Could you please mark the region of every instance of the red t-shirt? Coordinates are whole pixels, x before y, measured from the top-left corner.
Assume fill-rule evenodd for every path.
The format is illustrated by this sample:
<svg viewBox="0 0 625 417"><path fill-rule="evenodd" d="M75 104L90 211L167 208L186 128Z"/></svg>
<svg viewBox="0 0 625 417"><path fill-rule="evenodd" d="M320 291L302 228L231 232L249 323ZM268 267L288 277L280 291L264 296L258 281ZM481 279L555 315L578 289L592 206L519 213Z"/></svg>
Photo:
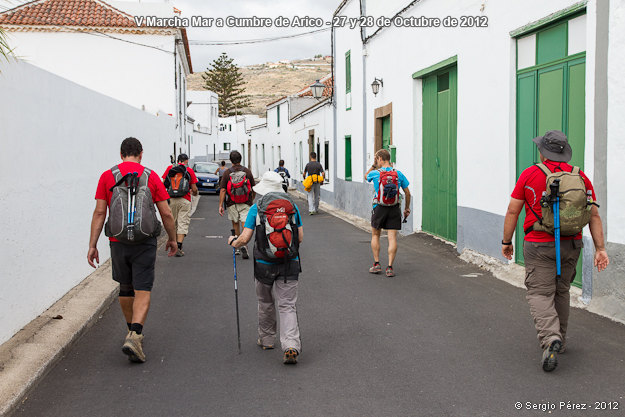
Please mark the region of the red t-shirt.
<svg viewBox="0 0 625 417"><path fill-rule="evenodd" d="M116 183L115 179L111 170L110 169L104 172L103 172L99 180L96 192L95 199L105 200L108 207L111 201L112 193L110 190ZM156 173L152 171L148 179L148 186L152 195L153 202L155 203L169 199L169 195L162 182ZM118 164L121 174L125 175L130 172L137 172L139 176L143 174L144 168L141 164L128 161ZM118 241L114 238L109 238L110 241Z"/></svg>
<svg viewBox="0 0 625 417"><path fill-rule="evenodd" d="M523 229L525 230L537 221L537 217L528 208L528 204L537 214L541 215L541 211L540 200L544 191L546 191L546 176L538 166L533 165L523 171L520 176L510 197L517 199L526 201L524 205L526 214ZM547 232L537 231L531 231L525 235L525 240L532 242L550 242L555 241L555 237ZM573 167L567 163L547 160L543 163L553 172L560 171L572 171ZM592 191L593 200L596 199L594 189L590 181L580 169L580 173L585 183L586 189ZM561 237L562 240L578 239L582 239L582 234L580 233L574 236Z"/></svg>
<svg viewBox="0 0 625 417"><path fill-rule="evenodd" d="M187 172L189 173L190 177L190 185L198 183L198 180L195 173L194 172L190 167L187 167ZM169 171L173 166L171 165L166 168L164 175L163 173L162 179L165 180ZM183 197L189 201L191 201L191 193L189 192Z"/></svg>

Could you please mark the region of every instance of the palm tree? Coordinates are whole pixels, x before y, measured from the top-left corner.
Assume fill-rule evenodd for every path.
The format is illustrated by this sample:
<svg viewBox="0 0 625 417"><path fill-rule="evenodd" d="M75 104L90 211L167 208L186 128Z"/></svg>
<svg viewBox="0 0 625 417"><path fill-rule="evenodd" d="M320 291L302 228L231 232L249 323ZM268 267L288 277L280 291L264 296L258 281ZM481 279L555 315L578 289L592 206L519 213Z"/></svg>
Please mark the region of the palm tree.
<svg viewBox="0 0 625 417"><path fill-rule="evenodd" d="M0 29L0 58L3 58L8 61L11 56L13 56L12 49L9 47L5 32L1 27Z"/></svg>

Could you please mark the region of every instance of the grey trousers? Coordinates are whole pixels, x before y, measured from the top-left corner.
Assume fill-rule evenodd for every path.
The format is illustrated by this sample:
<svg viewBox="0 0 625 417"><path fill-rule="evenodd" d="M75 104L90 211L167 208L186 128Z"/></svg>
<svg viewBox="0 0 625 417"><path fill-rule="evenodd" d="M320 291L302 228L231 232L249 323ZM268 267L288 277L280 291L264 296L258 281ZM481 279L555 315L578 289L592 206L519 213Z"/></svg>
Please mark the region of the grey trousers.
<svg viewBox="0 0 625 417"><path fill-rule="evenodd" d="M287 280L285 283L283 278L278 278L273 285L264 284L257 280L255 280L257 298L258 298L258 335L263 345L272 347L275 343L277 322L276 321L276 300L277 302L280 324L280 341L282 349L294 348L301 353L301 343L296 308L298 280Z"/></svg>
<svg viewBox="0 0 625 417"><path fill-rule="evenodd" d="M321 183L313 183L311 191L308 194L308 198L309 212L317 212L319 208L320 194L320 189Z"/></svg>
<svg viewBox="0 0 625 417"><path fill-rule="evenodd" d="M526 274L525 283L527 290L526 297L530 306L530 311L534 321L538 338L541 348L545 349L555 340L560 340L564 345L567 330L570 306L570 286L576 275L576 266L582 246L582 240L561 241L561 278L556 281L555 242L524 242L524 253Z"/></svg>

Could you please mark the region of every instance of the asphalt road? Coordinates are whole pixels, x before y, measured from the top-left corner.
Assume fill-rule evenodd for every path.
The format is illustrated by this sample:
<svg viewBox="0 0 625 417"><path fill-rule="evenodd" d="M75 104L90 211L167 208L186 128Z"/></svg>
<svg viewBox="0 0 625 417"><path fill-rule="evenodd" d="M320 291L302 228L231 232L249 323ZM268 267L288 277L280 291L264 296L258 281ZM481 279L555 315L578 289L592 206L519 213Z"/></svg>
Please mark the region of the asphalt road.
<svg viewBox="0 0 625 417"><path fill-rule="evenodd" d="M145 327L147 363L131 365L120 350L127 329L118 306L114 303L14 412L14 416L489 416L539 415L545 412L525 410L529 406L541 407L558 416L625 415L625 327L581 310L572 310L566 354L560 356L560 365L554 373L544 373L539 366L540 352L523 292L458 259L454 248L422 234L401 238L395 279L367 273L371 260L368 234L328 214L305 217L298 309L304 350L296 367L281 364L281 350L264 351L256 346L256 310L251 261L238 259L242 352L237 354L231 250L220 237L229 235L230 223L217 215L217 196L202 196L185 243L185 258L169 258L159 251L152 307ZM595 402L603 401L607 407L617 402L620 410L594 410ZM565 407L586 404L592 409L573 411ZM462 276L480 272L478 277ZM522 411L514 408L519 401Z"/></svg>

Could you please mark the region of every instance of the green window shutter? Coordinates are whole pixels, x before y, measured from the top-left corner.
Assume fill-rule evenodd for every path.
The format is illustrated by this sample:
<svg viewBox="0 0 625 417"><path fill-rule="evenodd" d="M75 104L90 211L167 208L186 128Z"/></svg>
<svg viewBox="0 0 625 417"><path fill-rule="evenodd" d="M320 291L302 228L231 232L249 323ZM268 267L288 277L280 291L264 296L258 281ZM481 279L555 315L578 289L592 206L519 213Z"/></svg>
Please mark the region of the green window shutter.
<svg viewBox="0 0 625 417"><path fill-rule="evenodd" d="M567 53L568 40L567 33L567 22L562 23L542 31L537 34L537 57L536 64L538 65L558 60L566 57Z"/></svg>
<svg viewBox="0 0 625 417"><path fill-rule="evenodd" d="M277 127L280 127L280 106L277 106Z"/></svg>
<svg viewBox="0 0 625 417"><path fill-rule="evenodd" d="M346 77L346 93L352 92L351 91L351 50L350 50L346 52L345 57Z"/></svg>
<svg viewBox="0 0 625 417"><path fill-rule="evenodd" d="M352 179L352 166L351 143L351 136L345 136L345 180L347 181L351 181Z"/></svg>

